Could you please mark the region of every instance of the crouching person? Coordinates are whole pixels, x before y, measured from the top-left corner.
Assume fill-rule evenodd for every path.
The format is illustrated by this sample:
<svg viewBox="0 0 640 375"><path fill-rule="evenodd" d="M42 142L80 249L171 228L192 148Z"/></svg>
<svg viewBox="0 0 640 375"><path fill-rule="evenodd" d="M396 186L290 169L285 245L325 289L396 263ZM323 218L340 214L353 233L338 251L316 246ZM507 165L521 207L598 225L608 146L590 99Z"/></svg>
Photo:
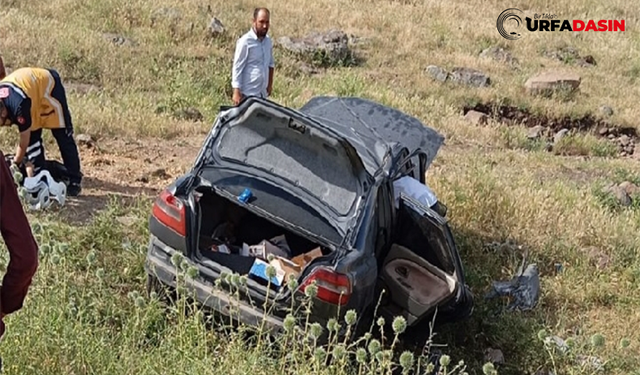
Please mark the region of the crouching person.
<svg viewBox="0 0 640 375"><path fill-rule="evenodd" d="M24 164L27 172L27 177L32 177L41 169L45 167L45 154L42 136L42 129L50 129L58 146L65 166L69 175L69 185L66 193L71 196L78 196L81 190L82 176L78 149L73 136L74 132L70 113L67 102L65 90L58 72L53 69L34 68L29 67L17 69L0 81L0 125L5 126L17 125L20 135L20 140L13 162L18 165Z"/></svg>

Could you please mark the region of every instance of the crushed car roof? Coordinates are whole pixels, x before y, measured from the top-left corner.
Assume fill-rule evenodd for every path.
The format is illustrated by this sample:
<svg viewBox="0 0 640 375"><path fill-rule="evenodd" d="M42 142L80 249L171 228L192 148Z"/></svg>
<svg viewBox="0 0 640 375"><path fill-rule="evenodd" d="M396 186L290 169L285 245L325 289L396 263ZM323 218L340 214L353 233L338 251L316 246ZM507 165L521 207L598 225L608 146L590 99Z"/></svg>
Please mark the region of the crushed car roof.
<svg viewBox="0 0 640 375"><path fill-rule="evenodd" d="M444 141L444 136L426 125L416 118L401 111L377 102L356 97L319 96L313 98L297 110L319 122L329 125L336 131L344 134L346 138L353 138L354 133L359 136L354 145L367 167L378 169L382 164L386 150L381 150L375 145L381 141L392 147L398 143L408 148L410 153L419 148L427 154L427 167L431 164Z"/></svg>

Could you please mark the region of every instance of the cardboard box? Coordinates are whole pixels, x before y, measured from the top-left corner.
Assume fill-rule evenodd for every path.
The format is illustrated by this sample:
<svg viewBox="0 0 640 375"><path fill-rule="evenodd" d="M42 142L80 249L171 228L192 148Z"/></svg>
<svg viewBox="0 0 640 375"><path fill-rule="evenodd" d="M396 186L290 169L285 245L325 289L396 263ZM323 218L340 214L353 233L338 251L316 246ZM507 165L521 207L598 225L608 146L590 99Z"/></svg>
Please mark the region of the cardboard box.
<svg viewBox="0 0 640 375"><path fill-rule="evenodd" d="M281 270L284 274L283 285L286 284L291 274L297 279L302 271L302 268L295 263L286 259L279 257L277 257L269 263L278 270Z"/></svg>
<svg viewBox="0 0 640 375"><path fill-rule="evenodd" d="M270 241L264 240L259 243L260 244L249 246L249 255L255 257L260 258L264 260L267 260L269 254L273 254L275 256L279 256L285 258L289 257L285 251L274 245Z"/></svg>
<svg viewBox="0 0 640 375"><path fill-rule="evenodd" d="M261 259L256 258L249 272L249 274L252 278L256 279L262 283L262 284L267 285L269 281L266 270L269 264ZM282 286L285 276L285 272L277 267L273 267L276 269L276 275L270 279L271 285L277 288Z"/></svg>
<svg viewBox="0 0 640 375"><path fill-rule="evenodd" d="M295 263L297 265L302 269L303 268L314 259L323 256L323 254L320 247L318 247L313 250L304 254L299 255L291 259L291 262Z"/></svg>

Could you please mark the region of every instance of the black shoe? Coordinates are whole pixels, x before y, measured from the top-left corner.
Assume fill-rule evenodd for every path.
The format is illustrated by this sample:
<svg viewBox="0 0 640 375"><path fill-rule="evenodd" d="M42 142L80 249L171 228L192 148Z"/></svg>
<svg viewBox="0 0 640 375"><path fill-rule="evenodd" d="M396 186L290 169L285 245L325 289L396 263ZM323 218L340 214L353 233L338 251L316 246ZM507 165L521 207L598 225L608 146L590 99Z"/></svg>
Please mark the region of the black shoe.
<svg viewBox="0 0 640 375"><path fill-rule="evenodd" d="M67 194L68 196L72 196L74 197L79 195L82 189L80 184L76 183L70 183L67 188Z"/></svg>

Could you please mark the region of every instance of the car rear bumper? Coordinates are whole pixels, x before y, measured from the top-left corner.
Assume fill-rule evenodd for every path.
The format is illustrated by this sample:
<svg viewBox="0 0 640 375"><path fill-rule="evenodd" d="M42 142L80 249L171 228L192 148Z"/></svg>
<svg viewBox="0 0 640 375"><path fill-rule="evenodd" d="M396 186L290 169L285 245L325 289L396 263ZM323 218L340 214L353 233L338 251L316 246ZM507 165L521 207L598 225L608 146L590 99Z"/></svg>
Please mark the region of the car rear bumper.
<svg viewBox="0 0 640 375"><path fill-rule="evenodd" d="M188 277L182 277L180 286L191 292L195 292L195 297L198 302L228 317L250 326L262 326L263 332L278 336L283 330L283 320L271 315L265 315L263 311L255 308L247 303L237 299L222 291L215 289L213 285L200 278L193 279ZM177 288L176 275L176 268L170 260L176 251L152 236L149 245L144 267L148 275L155 278L161 283L172 288Z"/></svg>

